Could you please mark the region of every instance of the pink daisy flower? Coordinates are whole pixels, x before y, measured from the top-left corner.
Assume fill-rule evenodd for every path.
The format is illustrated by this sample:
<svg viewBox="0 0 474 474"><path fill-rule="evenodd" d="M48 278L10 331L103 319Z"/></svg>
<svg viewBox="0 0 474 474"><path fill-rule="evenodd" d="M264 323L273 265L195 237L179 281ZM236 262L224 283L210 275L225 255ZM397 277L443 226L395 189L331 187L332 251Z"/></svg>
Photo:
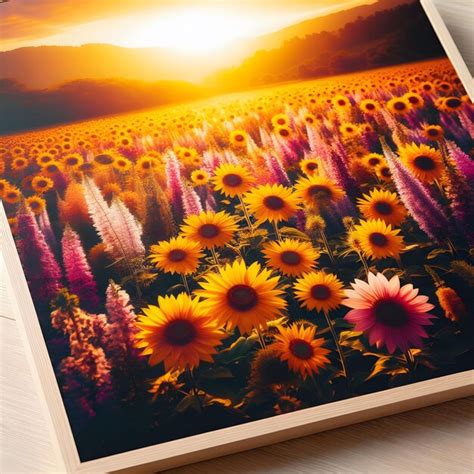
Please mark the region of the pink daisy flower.
<svg viewBox="0 0 474 474"><path fill-rule="evenodd" d="M389 353L393 353L398 348L405 353L410 347L419 347L423 345L422 339L428 336L424 327L432 324L430 320L437 316L427 313L435 307L428 302L428 296L418 295L418 289L414 289L413 285L409 284L401 286L397 275L388 280L382 273L373 274L369 272L368 283L357 279L351 285L353 289L345 290L347 298L341 304L353 309L346 314L345 319L355 325L354 330L366 333L370 343L379 349L385 345Z"/></svg>

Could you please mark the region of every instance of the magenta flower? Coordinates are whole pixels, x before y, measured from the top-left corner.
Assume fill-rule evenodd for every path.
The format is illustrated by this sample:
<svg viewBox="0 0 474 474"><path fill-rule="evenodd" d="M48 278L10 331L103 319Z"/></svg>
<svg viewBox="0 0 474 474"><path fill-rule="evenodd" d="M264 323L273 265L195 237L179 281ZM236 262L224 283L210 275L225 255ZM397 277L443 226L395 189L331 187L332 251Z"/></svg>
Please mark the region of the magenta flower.
<svg viewBox="0 0 474 474"><path fill-rule="evenodd" d="M355 325L354 330L363 332L367 335L370 344L379 348L386 346L390 354L394 353L397 348L404 352L413 347L423 347L422 339L428 336L424 327L432 324L430 320L436 317L428 312L435 307L428 302L428 297L417 294L419 289L414 289L412 284L401 286L398 276L394 276L389 280L381 273L368 273L368 283L357 279L351 285L353 289L345 291L347 297L341 304L353 309L346 314L345 319Z"/></svg>
<svg viewBox="0 0 474 474"><path fill-rule="evenodd" d="M40 229L34 216L27 206L23 205L19 208L17 225L18 229L17 238L17 245L22 265L24 269L31 293L35 300L43 304L48 304L52 298L56 295L61 287L61 280L62 276L60 268Z"/></svg>
<svg viewBox="0 0 474 474"><path fill-rule="evenodd" d="M95 311L99 304L99 298L97 292L97 286L89 265L78 234L68 226L64 230L62 241L63 262L71 292L78 296L82 307L89 311Z"/></svg>

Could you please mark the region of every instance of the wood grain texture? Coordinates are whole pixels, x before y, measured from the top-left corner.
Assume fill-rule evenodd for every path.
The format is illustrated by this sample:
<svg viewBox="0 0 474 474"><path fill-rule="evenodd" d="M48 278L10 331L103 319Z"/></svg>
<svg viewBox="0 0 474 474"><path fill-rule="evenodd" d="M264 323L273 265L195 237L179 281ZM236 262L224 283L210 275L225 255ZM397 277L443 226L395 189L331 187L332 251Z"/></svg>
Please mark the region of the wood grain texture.
<svg viewBox="0 0 474 474"><path fill-rule="evenodd" d="M474 399L465 399L310 436L251 451L168 471L168 474L196 474L212 472L239 473L283 473L287 474L325 472L434 472L465 473L474 471ZM5 288L3 258L0 261L0 473L60 472L54 457L49 434L40 407L39 398L33 389L30 372ZM436 4L472 74L474 70L474 3L470 0L436 0Z"/></svg>

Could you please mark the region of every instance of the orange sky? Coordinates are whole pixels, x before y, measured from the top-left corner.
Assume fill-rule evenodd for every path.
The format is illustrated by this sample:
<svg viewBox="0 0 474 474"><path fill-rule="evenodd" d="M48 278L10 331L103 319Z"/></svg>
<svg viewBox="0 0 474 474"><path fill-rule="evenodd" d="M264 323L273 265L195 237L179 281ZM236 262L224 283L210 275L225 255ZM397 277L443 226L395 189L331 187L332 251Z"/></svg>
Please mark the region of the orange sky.
<svg viewBox="0 0 474 474"><path fill-rule="evenodd" d="M217 50L236 39L261 35L278 29L301 20L364 3L372 3L373 0L157 0L11 0L0 5L0 50L9 50L24 46L53 45L78 45L88 43L108 43L129 47L155 46L195 52Z"/></svg>

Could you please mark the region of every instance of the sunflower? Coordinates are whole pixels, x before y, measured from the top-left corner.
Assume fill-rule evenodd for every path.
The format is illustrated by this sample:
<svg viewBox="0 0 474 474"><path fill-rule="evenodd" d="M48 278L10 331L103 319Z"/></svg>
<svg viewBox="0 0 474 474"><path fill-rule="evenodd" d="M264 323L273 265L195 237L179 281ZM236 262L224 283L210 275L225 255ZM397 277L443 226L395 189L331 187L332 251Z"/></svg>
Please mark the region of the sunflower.
<svg viewBox="0 0 474 474"><path fill-rule="evenodd" d="M387 102L387 107L391 113L395 114L396 115L403 115L410 111L412 107L410 103L406 98L402 97L394 97Z"/></svg>
<svg viewBox="0 0 474 474"><path fill-rule="evenodd" d="M397 195L387 190L375 189L372 189L369 194L363 194L363 198L358 198L358 206L365 219L382 219L387 224L394 226L398 226L405 220L407 213L406 209L400 201Z"/></svg>
<svg viewBox="0 0 474 474"><path fill-rule="evenodd" d="M371 219L367 221L362 221L354 227L350 234L350 238L357 240L362 250L367 257L378 259L389 257L398 258L400 253L403 248L403 238L399 235L400 229L392 229L391 225L387 224L381 219L375 220Z"/></svg>
<svg viewBox="0 0 474 474"><path fill-rule="evenodd" d="M338 279L336 275L320 271L307 273L297 280L294 285L295 297L301 302L301 306L311 310L315 309L319 312L322 311L326 313L339 307L344 295L343 290L343 283Z"/></svg>
<svg viewBox="0 0 474 474"><path fill-rule="evenodd" d="M279 184L268 184L255 187L243 197L244 202L248 207L250 213L255 216L259 223L266 221L275 222L285 221L292 217L298 211L298 201L292 189L283 186Z"/></svg>
<svg viewBox="0 0 474 474"><path fill-rule="evenodd" d="M414 108L422 108L424 105L424 100L422 96L421 95L414 92L409 92L404 95L403 98L408 101L409 104Z"/></svg>
<svg viewBox="0 0 474 474"><path fill-rule="evenodd" d="M107 168L113 165L114 162L117 156L117 154L112 150L107 150L95 156L92 160L93 163L97 166L101 168Z"/></svg>
<svg viewBox="0 0 474 474"><path fill-rule="evenodd" d="M285 239L284 241L278 242L272 241L263 246L263 253L267 262L268 266L286 275L293 276L298 276L304 273L311 271L320 255L318 251L312 247L311 243L307 242L299 241L295 239Z"/></svg>
<svg viewBox="0 0 474 474"><path fill-rule="evenodd" d="M199 260L204 254L199 244L180 236L179 236L166 241L162 241L155 245L151 245L151 253L149 258L159 269L172 274L176 273L184 275L188 275L194 273L197 269L199 265Z"/></svg>
<svg viewBox="0 0 474 474"><path fill-rule="evenodd" d="M172 370L159 377L152 382L151 387L148 392L153 394L152 400L155 401L158 397L161 398L174 395L185 384L178 381L179 377L183 372L180 370Z"/></svg>
<svg viewBox="0 0 474 474"><path fill-rule="evenodd" d="M113 168L120 172L124 172L128 171L131 167L132 166L132 162L128 159L122 156L117 156L114 161L112 165Z"/></svg>
<svg viewBox="0 0 474 474"><path fill-rule="evenodd" d="M45 176L40 175L36 175L32 180L31 185L34 191L38 193L44 193L50 190L53 186L53 181L49 178Z"/></svg>
<svg viewBox="0 0 474 474"><path fill-rule="evenodd" d="M228 163L219 166L214 172L215 174L212 180L216 190L221 192L227 196L232 197L243 194L249 190L255 181L255 178L247 168L241 165L237 165Z"/></svg>
<svg viewBox="0 0 474 474"><path fill-rule="evenodd" d="M230 133L229 141L233 145L242 147L247 145L248 135L244 130L235 130Z"/></svg>
<svg viewBox="0 0 474 474"><path fill-rule="evenodd" d="M410 171L421 181L428 184L432 183L443 175L443 162L440 152L435 149L424 144L417 145L413 143L414 144L407 145L399 149L398 153L401 159Z"/></svg>
<svg viewBox="0 0 474 474"><path fill-rule="evenodd" d="M308 206L318 210L321 208L338 201L344 197L344 191L331 180L325 177L314 175L304 178L300 178L295 185L295 194L299 200Z"/></svg>
<svg viewBox="0 0 474 474"><path fill-rule="evenodd" d="M17 171L21 171L28 167L29 163L27 159L24 157L21 156L14 158L11 163L11 166L12 170Z"/></svg>
<svg viewBox="0 0 474 474"><path fill-rule="evenodd" d="M158 166L159 162L157 158L153 156L145 155L137 160L135 164L135 168L138 173L142 175L148 175L154 172Z"/></svg>
<svg viewBox="0 0 474 474"><path fill-rule="evenodd" d="M202 169L197 169L199 170L194 170L191 174L191 181L197 186L201 186L207 184L210 178L209 174L206 170Z"/></svg>
<svg viewBox="0 0 474 474"><path fill-rule="evenodd" d="M296 323L287 328L280 326L278 328L279 333L275 337L276 341L271 347L275 349L280 355L280 359L287 362L289 367L293 372L300 373L303 379L316 373L330 363L329 359L325 356L331 352L327 349L322 347L325 342L324 338L315 338L316 330L316 326L306 326Z"/></svg>
<svg viewBox="0 0 474 474"><path fill-rule="evenodd" d="M308 176L310 176L318 173L319 167L319 161L318 159L310 158L306 158L302 160L301 160L299 164L301 171Z"/></svg>
<svg viewBox="0 0 474 474"><path fill-rule="evenodd" d="M254 328L265 328L269 321L281 316L283 311L286 307L286 302L283 297L284 292L278 288L280 277L272 277L269 269L261 269L260 263L254 263L247 267L244 261L236 261L232 264L228 264L224 267L219 268L218 272L206 274L203 280L198 283L202 289L196 291L197 295L205 298L201 303L203 309L209 314L213 314L219 326L226 326L229 331L238 326L240 333L248 333Z"/></svg>
<svg viewBox="0 0 474 474"><path fill-rule="evenodd" d="M13 186L9 185L3 192L2 195L2 199L6 202L10 204L15 204L19 202L21 198L21 193L19 189Z"/></svg>
<svg viewBox="0 0 474 474"><path fill-rule="evenodd" d="M428 302L428 297L419 294L419 290L414 288L412 284L401 286L399 276L394 276L389 280L381 273L368 273L368 282L356 279L351 285L352 289L346 291L347 298L342 303L351 309L344 318L354 325L354 330L364 332L367 336L370 344L380 349L385 345L391 355L397 348L404 352L410 348L423 346L422 338L429 337L424 327L433 324L430 320L436 317L428 313L435 307Z"/></svg>
<svg viewBox="0 0 474 474"><path fill-rule="evenodd" d="M77 153L73 153L62 158L62 162L65 168L70 169L76 170L77 169L84 163L84 159L81 155Z"/></svg>
<svg viewBox="0 0 474 474"><path fill-rule="evenodd" d="M7 191L5 190L9 189L11 185L8 180L4 179L0 179L0 197L3 197L3 194Z"/></svg>
<svg viewBox="0 0 474 474"><path fill-rule="evenodd" d="M44 173L49 176L53 176L61 172L63 168L62 164L58 161L52 161L43 166L42 171Z"/></svg>
<svg viewBox="0 0 474 474"><path fill-rule="evenodd" d="M463 103L462 99L454 96L449 97L441 98L438 108L443 111L446 112L451 112L456 111L462 107Z"/></svg>
<svg viewBox="0 0 474 474"><path fill-rule="evenodd" d="M292 130L287 126L280 126L275 128L275 134L282 138L286 139L290 138L292 134Z"/></svg>
<svg viewBox="0 0 474 474"><path fill-rule="evenodd" d="M390 167L385 163L382 163L375 167L375 172L377 176L381 181L390 182L392 178Z"/></svg>
<svg viewBox="0 0 474 474"><path fill-rule="evenodd" d="M310 113L306 113L303 117L303 122L308 125L312 126L313 125L317 122L317 117Z"/></svg>
<svg viewBox="0 0 474 474"><path fill-rule="evenodd" d="M231 240L238 229L237 220L224 211L216 213L209 211L204 211L197 215L192 215L186 218L181 228L183 235L193 241L198 242L203 248L211 248L223 246Z"/></svg>
<svg viewBox="0 0 474 474"><path fill-rule="evenodd" d="M358 135L359 131L359 129L358 125L351 123L343 123L339 128L339 130L343 137L348 138L352 138Z"/></svg>
<svg viewBox="0 0 474 474"><path fill-rule="evenodd" d="M340 109L350 108L351 104L349 100L346 96L340 95L336 95L331 101L332 104L335 108Z"/></svg>
<svg viewBox="0 0 474 474"><path fill-rule="evenodd" d="M290 125L290 120L288 116L285 114L278 114L274 116L273 116L271 120L272 126L275 128L286 126Z"/></svg>
<svg viewBox="0 0 474 474"><path fill-rule="evenodd" d="M46 200L38 196L31 196L26 199L26 203L27 205L34 214L39 215L44 211L46 207Z"/></svg>
<svg viewBox="0 0 474 474"><path fill-rule="evenodd" d="M425 138L432 141L436 141L441 140L444 136L444 131L442 127L438 125L433 125L425 124L424 126L423 124L422 132Z"/></svg>
<svg viewBox="0 0 474 474"><path fill-rule="evenodd" d="M55 160L54 156L48 153L43 153L36 157L36 161L39 166L42 167L47 164Z"/></svg>
<svg viewBox="0 0 474 474"><path fill-rule="evenodd" d="M373 171L380 165L385 163L385 159L383 155L376 153L369 153L362 157L361 161L364 166L370 170Z"/></svg>
<svg viewBox="0 0 474 474"><path fill-rule="evenodd" d="M192 298L183 292L176 296L158 296L158 306L149 306L142 309L144 314L138 318L136 325L140 329L136 335L137 347L142 350L142 355L150 355L149 362L152 366L164 361L165 370L186 369L192 369L198 366L201 361L213 362L212 355L216 353L216 348L221 342L224 335L216 325L215 319L205 312L198 298Z"/></svg>
<svg viewBox="0 0 474 474"><path fill-rule="evenodd" d="M370 115L376 113L380 108L380 104L376 101L372 99L364 99L366 100L362 100L359 106L362 111L363 112Z"/></svg>

